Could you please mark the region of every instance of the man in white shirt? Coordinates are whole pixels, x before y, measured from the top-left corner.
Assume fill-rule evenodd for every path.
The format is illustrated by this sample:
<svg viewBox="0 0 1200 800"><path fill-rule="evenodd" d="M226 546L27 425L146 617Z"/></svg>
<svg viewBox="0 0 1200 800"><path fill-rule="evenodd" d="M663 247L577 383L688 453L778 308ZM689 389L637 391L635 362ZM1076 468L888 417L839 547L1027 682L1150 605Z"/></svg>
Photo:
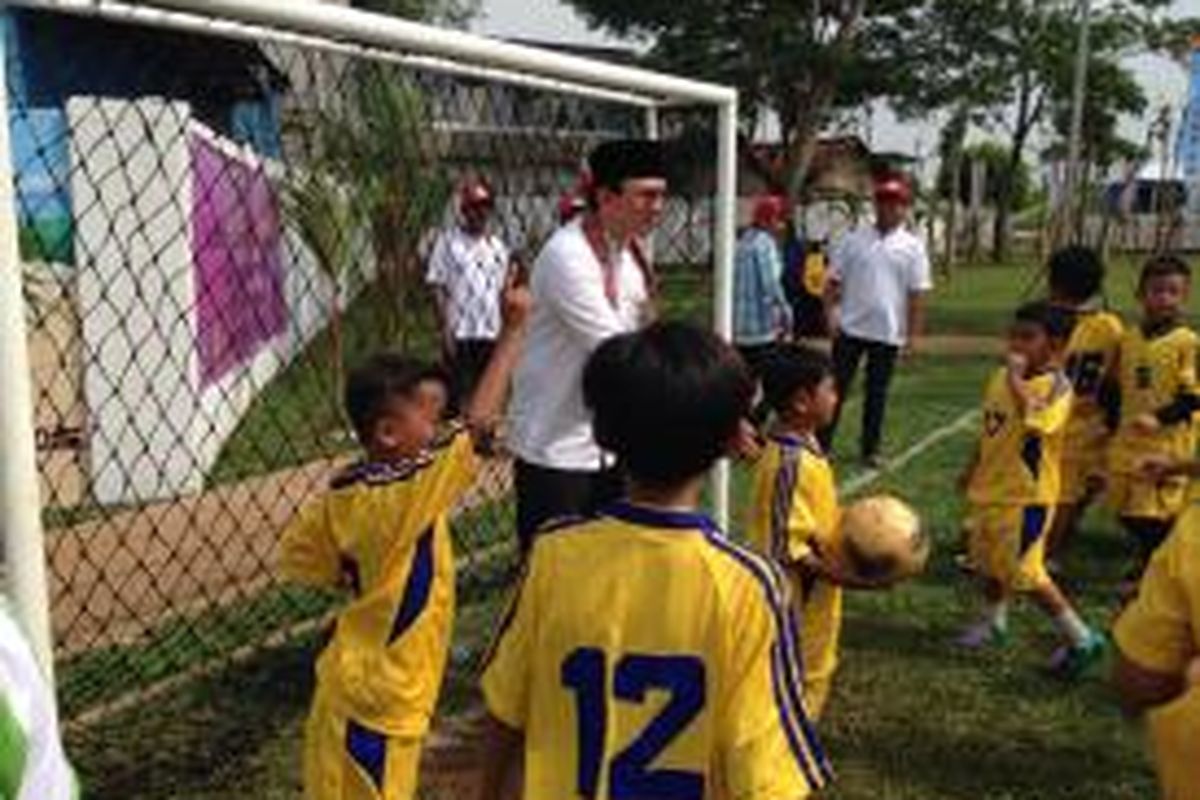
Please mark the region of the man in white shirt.
<svg viewBox="0 0 1200 800"><path fill-rule="evenodd" d="M482 180L473 179L464 183L459 194L459 220L439 236L428 261L426 281L435 293L442 336L443 360L449 373L452 402L456 408L464 407L490 358L500 331L500 299L510 265L511 254L504 242L489 229L495 199L490 186Z"/></svg>
<svg viewBox="0 0 1200 800"><path fill-rule="evenodd" d="M558 230L546 244L532 267L533 312L523 354L514 377L509 444L515 455L519 537L526 552L536 531L551 519L590 514L621 494L621 479L610 457L595 444L590 411L584 405L581 382L584 365L594 350L607 338L638 329L650 314L650 291L647 266L638 254L636 241L650 233L660 222L667 191L666 168L660 144L629 140L601 144L588 159L592 178L586 212Z"/></svg>
<svg viewBox="0 0 1200 800"><path fill-rule="evenodd" d="M839 415L864 355L866 360L866 384L860 450L865 465L872 467L881 466L880 449L888 392L896 361L902 351L912 351L923 332L925 296L933 289L930 263L924 243L904 226L911 206L911 191L904 177L890 176L875 184L875 224L850 232L832 249L826 303L829 326L834 335L833 356L839 393ZM831 445L837 419L821 438L827 448Z"/></svg>

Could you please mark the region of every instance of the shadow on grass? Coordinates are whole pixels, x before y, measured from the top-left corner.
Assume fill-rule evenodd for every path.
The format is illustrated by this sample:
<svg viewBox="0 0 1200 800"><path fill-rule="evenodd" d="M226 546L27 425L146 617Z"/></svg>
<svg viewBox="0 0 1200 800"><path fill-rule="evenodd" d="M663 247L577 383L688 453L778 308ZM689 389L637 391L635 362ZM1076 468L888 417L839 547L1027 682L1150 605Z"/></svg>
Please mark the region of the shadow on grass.
<svg viewBox="0 0 1200 800"><path fill-rule="evenodd" d="M889 724L858 728L850 741L833 737L830 744L845 753L845 789L832 791L830 798L870 796L958 800L997 800L1012 798L1111 798L1150 797L1153 793L1153 779L1143 764L1131 760L1127 753L1039 736L1037 730L1017 731L990 729L987 718L980 718L974 731L930 726L913 717L900 725L895 719ZM904 785L907 790L870 795L859 794L854 787L861 779L878 788ZM981 791L980 786L1004 787Z"/></svg>
<svg viewBox="0 0 1200 800"><path fill-rule="evenodd" d="M282 735L290 730L298 737L312 690L313 658L320 639L314 635L268 652L190 685L185 689L93 725L68 737L68 746L89 800L138 800L169 797L192 798L233 795L211 794L231 785L245 789L256 784L286 787L289 781L299 794L299 764L288 764L286 758L264 757L263 750L279 748ZM271 797L288 797L282 792Z"/></svg>

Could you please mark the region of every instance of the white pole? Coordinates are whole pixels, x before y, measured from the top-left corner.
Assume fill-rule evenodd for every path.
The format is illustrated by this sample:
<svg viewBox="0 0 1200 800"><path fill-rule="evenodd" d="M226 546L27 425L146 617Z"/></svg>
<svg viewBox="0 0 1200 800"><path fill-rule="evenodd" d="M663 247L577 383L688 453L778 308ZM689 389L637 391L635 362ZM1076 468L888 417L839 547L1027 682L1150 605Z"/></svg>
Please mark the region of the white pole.
<svg viewBox="0 0 1200 800"><path fill-rule="evenodd" d="M52 10L59 13L103 19L120 24L136 25L169 30L179 30L230 39L260 43L269 41L326 52L350 55L368 60L396 64L446 74L494 81L604 101L647 107L655 105L656 99L634 93L594 87L562 80L473 65L425 55L412 55L268 27L212 18L188 12L172 11L109 0L88 0L87 4L55 2L51 0L7 0L13 6Z"/></svg>
<svg viewBox="0 0 1200 800"><path fill-rule="evenodd" d="M735 94L733 89L713 84L506 42L327 3L302 3L279 0L147 0L140 5L184 11L213 18L225 18L251 24L261 24L338 39L348 39L366 45L440 57L519 72L528 71L571 82L711 104L727 103ZM84 11L108 4L106 0L23 0L23 5L63 10L72 8Z"/></svg>
<svg viewBox="0 0 1200 800"><path fill-rule="evenodd" d="M14 187L14 164L11 153L5 43L0 42L0 385L4 386L0 399L0 521L8 594L48 681L53 685L53 650L44 536L41 521L40 485L36 459L33 394L27 336Z"/></svg>
<svg viewBox="0 0 1200 800"><path fill-rule="evenodd" d="M646 106L645 113L645 138L652 141L656 141L660 139L661 135L660 128L660 119L658 106Z"/></svg>
<svg viewBox="0 0 1200 800"><path fill-rule="evenodd" d="M714 244L714 326L717 333L727 340L731 340L733 329L733 279L737 200L737 131L738 101L736 95L733 99L719 106L718 134L717 182L714 215L715 219ZM726 530L730 522L730 466L728 461L721 461L713 472L712 493L714 516L718 524Z"/></svg>

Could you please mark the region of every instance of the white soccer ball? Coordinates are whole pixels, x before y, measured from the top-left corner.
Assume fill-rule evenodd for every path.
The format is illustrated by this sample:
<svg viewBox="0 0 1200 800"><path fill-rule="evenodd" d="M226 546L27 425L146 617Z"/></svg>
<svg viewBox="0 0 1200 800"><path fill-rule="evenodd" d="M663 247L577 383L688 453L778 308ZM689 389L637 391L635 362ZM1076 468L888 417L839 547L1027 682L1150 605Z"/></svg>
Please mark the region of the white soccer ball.
<svg viewBox="0 0 1200 800"><path fill-rule="evenodd" d="M845 509L841 520L843 559L845 569L852 574L880 588L890 587L919 575L924 571L930 555L931 542L924 532L920 518L914 509L906 503L892 496L880 495L859 500Z"/></svg>

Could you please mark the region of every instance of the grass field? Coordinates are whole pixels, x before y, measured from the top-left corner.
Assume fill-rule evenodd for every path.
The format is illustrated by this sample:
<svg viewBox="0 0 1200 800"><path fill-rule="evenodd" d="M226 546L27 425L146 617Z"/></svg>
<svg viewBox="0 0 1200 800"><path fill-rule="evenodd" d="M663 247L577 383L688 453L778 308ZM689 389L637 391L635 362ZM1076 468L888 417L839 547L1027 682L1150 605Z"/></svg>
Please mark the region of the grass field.
<svg viewBox="0 0 1200 800"><path fill-rule="evenodd" d="M971 442L966 433L948 438L865 491L894 490L920 509L937 540L931 571L911 586L890 594L852 595L848 601L842 668L823 734L840 777L829 797L839 800L980 800L1150 797L1153 790L1138 731L1120 718L1103 682L1095 678L1069 688L1043 677L1038 670L1052 644L1049 628L1031 608L1016 612L1013 644L1002 653L980 656L959 654L947 643L964 620L972 597L951 563L962 509L952 486ZM310 634L129 711L72 733L69 740L89 798L143 800L154 798L299 800L299 745L311 687L311 665L321 637ZM982 380L994 363L990 357L928 355L903 366L896 384L887 435L889 451L898 454L976 407ZM1027 268L965 268L943 283L932 303L931 323L938 334L996 334L1035 273ZM474 703L473 667L498 611L508 563L502 562L463 593L450 675L443 699L446 713L458 712ZM1069 580L1090 619L1104 624L1111 612L1112 586L1123 565L1123 544L1103 513L1095 513L1068 564ZM243 450L230 452L222 478L240 474L272 450L273 432L251 432ZM705 288L678 289L670 307L687 316L704 315ZM1112 282L1113 305L1130 311L1129 267L1119 267ZM839 452L852 453L859 407L856 397L848 410ZM322 384L315 375L298 376L310 398ZM858 477L851 461L841 461L842 479ZM735 498L740 504L747 482L738 473ZM287 403L283 388L263 403ZM287 413L301 413L303 403L292 402Z"/></svg>

